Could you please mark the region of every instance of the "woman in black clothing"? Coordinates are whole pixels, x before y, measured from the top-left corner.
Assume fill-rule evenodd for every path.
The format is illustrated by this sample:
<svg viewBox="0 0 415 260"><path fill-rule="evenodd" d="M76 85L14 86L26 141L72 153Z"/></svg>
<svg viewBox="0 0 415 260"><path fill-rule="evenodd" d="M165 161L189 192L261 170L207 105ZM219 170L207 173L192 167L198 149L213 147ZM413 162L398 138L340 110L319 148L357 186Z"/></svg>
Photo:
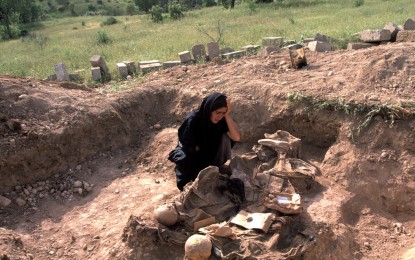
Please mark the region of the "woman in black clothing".
<svg viewBox="0 0 415 260"><path fill-rule="evenodd" d="M219 166L223 165L231 157L231 148L235 142L240 141L240 133L238 127L231 117L231 102L226 96L220 93L213 93L204 98L199 108L189 113L178 130L178 136L179 142L175 149L170 152L168 159L176 164L175 170L176 176L177 186L181 191L188 182L195 180L200 171L210 165Z"/></svg>

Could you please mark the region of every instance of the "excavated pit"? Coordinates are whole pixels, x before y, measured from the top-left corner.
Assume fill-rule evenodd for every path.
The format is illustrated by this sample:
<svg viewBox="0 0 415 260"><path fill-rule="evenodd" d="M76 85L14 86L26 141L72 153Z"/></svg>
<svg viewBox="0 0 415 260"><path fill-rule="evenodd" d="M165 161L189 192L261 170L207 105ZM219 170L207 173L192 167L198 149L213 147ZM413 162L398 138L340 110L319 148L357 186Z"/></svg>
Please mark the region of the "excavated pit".
<svg viewBox="0 0 415 260"><path fill-rule="evenodd" d="M177 129L187 112L197 107L206 92L221 91L232 97L232 114L242 133L242 142L235 147L234 156L249 152L266 133L283 130L302 140L301 158L320 170L308 189L298 191L302 195L304 211L282 229L280 239L272 252L245 244L264 259L287 258L297 250L303 259L396 259L413 248L415 181L415 122L413 110L413 78L414 58L407 53L407 48L414 48L413 44L398 44L359 51L318 54L307 53L308 67L297 71L286 71L277 64L287 58L283 52L265 59L249 57L224 65L183 66L149 76L144 83L119 92L102 92L75 84L0 77L0 195L11 200L10 205L0 207L1 223L0 235L5 243L0 243L0 249L12 258L30 259L30 255L43 260L49 257L59 259L159 259L166 254L180 260L185 252L180 246L164 243L157 238L152 210L158 205L168 202L179 193L174 184L174 165L167 161L167 154L176 144ZM79 192L72 186L78 180L94 185L92 190ZM398 102L400 108L386 106L388 98ZM26 204L18 207L16 200L23 196ZM343 70L335 64L353 64ZM46 182L46 190L37 189L42 182ZM332 78L326 75L335 67ZM38 192L23 193L29 188ZM221 84L214 83L219 77Z"/></svg>

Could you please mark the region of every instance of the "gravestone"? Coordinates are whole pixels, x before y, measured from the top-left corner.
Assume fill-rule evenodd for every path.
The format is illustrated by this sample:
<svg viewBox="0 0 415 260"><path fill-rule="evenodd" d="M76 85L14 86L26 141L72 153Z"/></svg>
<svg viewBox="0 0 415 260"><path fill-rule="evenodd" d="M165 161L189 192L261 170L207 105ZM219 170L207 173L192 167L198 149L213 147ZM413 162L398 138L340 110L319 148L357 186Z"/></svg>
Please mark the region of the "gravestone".
<svg viewBox="0 0 415 260"><path fill-rule="evenodd" d="M124 64L126 64L128 71L128 75L134 75L136 73L136 69L135 62L131 61L123 61Z"/></svg>
<svg viewBox="0 0 415 260"><path fill-rule="evenodd" d="M206 55L205 46L203 44L199 44L192 47L192 55L195 61L206 61Z"/></svg>
<svg viewBox="0 0 415 260"><path fill-rule="evenodd" d="M355 42L350 42L352 43L348 43L347 48L347 50L354 50L366 48L378 46L378 44L372 43Z"/></svg>
<svg viewBox="0 0 415 260"><path fill-rule="evenodd" d="M311 41L313 42L309 42L307 46L311 51L320 52L331 51L332 49L332 47L330 43L318 41Z"/></svg>
<svg viewBox="0 0 415 260"><path fill-rule="evenodd" d="M118 70L118 72L122 78L123 76L124 78L128 76L128 68L126 64L124 63L117 63L116 65Z"/></svg>
<svg viewBox="0 0 415 260"><path fill-rule="evenodd" d="M408 18L403 25L403 29L406 30L415 30L415 18Z"/></svg>
<svg viewBox="0 0 415 260"><path fill-rule="evenodd" d="M260 47L259 45L246 45L248 46L243 46L242 48L248 56L251 55L256 55Z"/></svg>
<svg viewBox="0 0 415 260"><path fill-rule="evenodd" d="M208 55L209 59L211 60L215 58L220 56L220 51L219 44L216 42L209 42L211 43L207 43Z"/></svg>
<svg viewBox="0 0 415 260"><path fill-rule="evenodd" d="M184 51L182 52L181 52L178 54L180 59L181 63L188 63L192 61L190 52L188 51Z"/></svg>
<svg viewBox="0 0 415 260"><path fill-rule="evenodd" d="M406 30L402 31L399 31L396 38L396 42L415 42L415 30Z"/></svg>
<svg viewBox="0 0 415 260"><path fill-rule="evenodd" d="M101 72L105 74L109 74L109 70L107 65L103 57L99 55L94 55L94 56L90 58L90 62L92 67L99 67L101 68Z"/></svg>
<svg viewBox="0 0 415 260"><path fill-rule="evenodd" d="M100 67L92 67L91 70L92 75L92 79L95 81L97 81L101 80L102 76L101 69Z"/></svg>
<svg viewBox="0 0 415 260"><path fill-rule="evenodd" d="M55 65L55 71L56 77L58 81L69 81L69 75L64 64L62 63L60 63Z"/></svg>
<svg viewBox="0 0 415 260"><path fill-rule="evenodd" d="M392 22L387 23L384 27L384 29L389 30L391 34L391 41L396 41L396 37L398 32L401 30L398 25Z"/></svg>
<svg viewBox="0 0 415 260"><path fill-rule="evenodd" d="M245 51L241 50L242 51L236 51L228 53L222 55L223 59L227 60L231 60L238 59L244 56L245 56Z"/></svg>
<svg viewBox="0 0 415 260"><path fill-rule="evenodd" d="M161 63L153 63L149 64L144 64L139 66L141 73L144 74L149 73L149 72L158 70L162 67Z"/></svg>

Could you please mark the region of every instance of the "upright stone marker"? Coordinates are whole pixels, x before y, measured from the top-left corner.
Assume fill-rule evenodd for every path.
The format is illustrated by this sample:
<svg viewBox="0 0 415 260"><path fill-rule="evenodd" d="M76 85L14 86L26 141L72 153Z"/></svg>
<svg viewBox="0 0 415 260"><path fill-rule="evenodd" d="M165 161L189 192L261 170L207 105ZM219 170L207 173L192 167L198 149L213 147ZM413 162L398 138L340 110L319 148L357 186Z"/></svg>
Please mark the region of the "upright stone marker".
<svg viewBox="0 0 415 260"><path fill-rule="evenodd" d="M206 55L205 46L203 44L199 44L192 47L192 55L195 61L206 61Z"/></svg>
<svg viewBox="0 0 415 260"><path fill-rule="evenodd" d="M184 51L182 52L181 52L178 54L181 62L184 63L188 63L192 61L190 52L188 51Z"/></svg>
<svg viewBox="0 0 415 260"><path fill-rule="evenodd" d="M62 63L60 63L55 65L55 73L58 81L69 81L69 75L64 64Z"/></svg>
<svg viewBox="0 0 415 260"><path fill-rule="evenodd" d="M100 67L103 73L108 74L109 74L109 70L107 65L103 57L99 55L94 55L94 56L90 58L90 62L92 67Z"/></svg>
<svg viewBox="0 0 415 260"><path fill-rule="evenodd" d="M124 63L118 63L116 64L117 66L118 71L120 75L120 76L125 78L126 77L128 76L128 68L126 64Z"/></svg>
<svg viewBox="0 0 415 260"><path fill-rule="evenodd" d="M131 75L135 74L136 73L136 69L135 62L131 61L123 61L124 64L126 64L128 70L128 74Z"/></svg>
<svg viewBox="0 0 415 260"><path fill-rule="evenodd" d="M216 42L209 42L211 43L207 43L208 55L209 59L211 60L215 58L220 56L220 51L219 44Z"/></svg>
<svg viewBox="0 0 415 260"><path fill-rule="evenodd" d="M407 19L403 25L403 29L406 30L415 30L415 18L410 18L408 19Z"/></svg>
<svg viewBox="0 0 415 260"><path fill-rule="evenodd" d="M314 36L314 40L322 42L330 43L331 45L332 41L332 38L326 35L323 35L318 33Z"/></svg>
<svg viewBox="0 0 415 260"><path fill-rule="evenodd" d="M398 25L392 22L387 23L384 27L384 29L389 30L391 34L391 41L396 41L396 37L398 32L401 30Z"/></svg>
<svg viewBox="0 0 415 260"><path fill-rule="evenodd" d="M91 70L92 75L92 79L95 81L100 81L102 77L101 74L102 74L101 71L100 67L92 67Z"/></svg>

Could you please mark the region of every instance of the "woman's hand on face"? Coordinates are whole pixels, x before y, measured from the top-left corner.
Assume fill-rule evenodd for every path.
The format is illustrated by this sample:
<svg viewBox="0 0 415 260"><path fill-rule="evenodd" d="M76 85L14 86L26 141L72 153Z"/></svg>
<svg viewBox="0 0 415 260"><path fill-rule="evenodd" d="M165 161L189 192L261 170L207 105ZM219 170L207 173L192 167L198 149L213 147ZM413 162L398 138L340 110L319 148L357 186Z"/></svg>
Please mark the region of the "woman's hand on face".
<svg viewBox="0 0 415 260"><path fill-rule="evenodd" d="M227 110L225 116L230 115L231 109L231 100L228 96L226 100L227 102Z"/></svg>

